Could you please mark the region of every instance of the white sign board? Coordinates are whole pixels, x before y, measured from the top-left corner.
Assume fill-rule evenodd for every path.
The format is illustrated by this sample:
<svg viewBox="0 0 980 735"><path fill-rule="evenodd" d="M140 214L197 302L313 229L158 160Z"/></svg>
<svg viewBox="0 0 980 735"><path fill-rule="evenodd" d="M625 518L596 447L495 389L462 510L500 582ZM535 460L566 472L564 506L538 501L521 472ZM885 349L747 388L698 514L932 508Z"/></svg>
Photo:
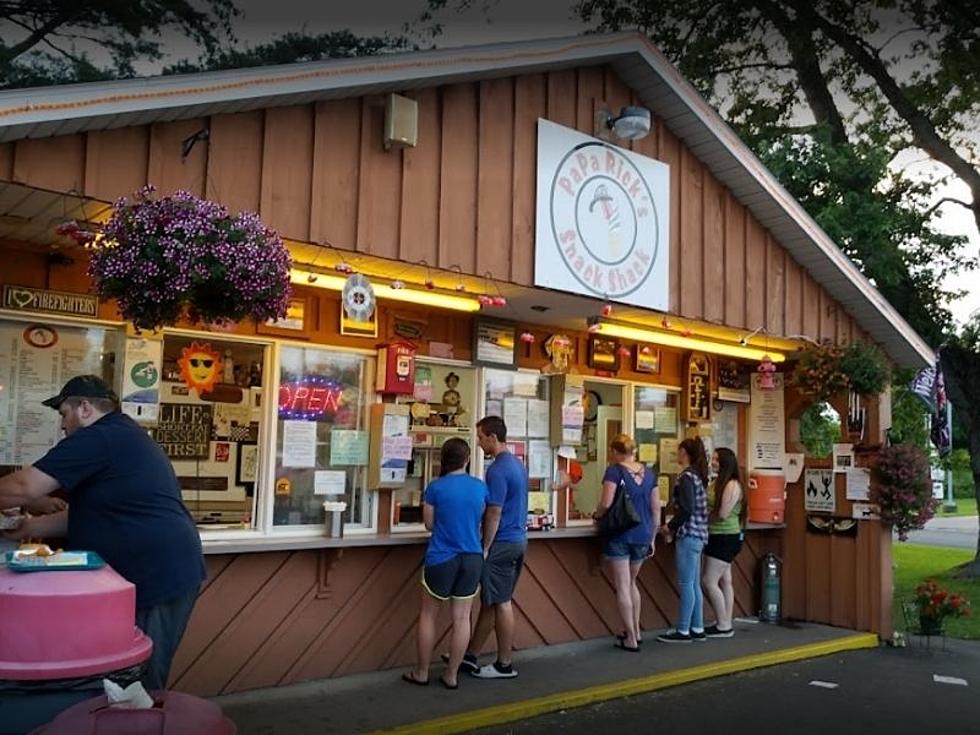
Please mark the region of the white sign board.
<svg viewBox="0 0 980 735"><path fill-rule="evenodd" d="M836 506L835 473L831 470L817 469L819 470L806 470L805 475L804 495L806 512L817 512L834 513Z"/></svg>
<svg viewBox="0 0 980 735"><path fill-rule="evenodd" d="M665 164L539 118L538 127L535 268L535 285L552 289L664 311L669 307L669 167Z"/></svg>
<svg viewBox="0 0 980 735"><path fill-rule="evenodd" d="M765 389L761 388L761 376L757 373L752 375L751 388L751 402L748 421L749 447L748 469L773 469L782 470L784 466L786 424L784 398L784 376L780 373L774 374L774 389Z"/></svg>

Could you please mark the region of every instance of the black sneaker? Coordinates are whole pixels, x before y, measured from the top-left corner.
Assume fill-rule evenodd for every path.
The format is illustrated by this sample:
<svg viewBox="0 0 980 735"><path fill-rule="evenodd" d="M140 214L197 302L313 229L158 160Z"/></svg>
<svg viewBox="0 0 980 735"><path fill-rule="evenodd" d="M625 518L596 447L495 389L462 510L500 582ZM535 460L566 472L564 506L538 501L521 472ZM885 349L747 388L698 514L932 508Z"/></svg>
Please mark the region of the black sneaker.
<svg viewBox="0 0 980 735"><path fill-rule="evenodd" d="M690 643L693 639L689 633L681 633L675 630L659 635L657 638L658 641L666 643Z"/></svg>
<svg viewBox="0 0 980 735"><path fill-rule="evenodd" d="M459 670L462 673L476 674L480 669L476 655L466 653L463 658L460 665ZM443 662L448 663L449 659L449 654L445 653L441 657Z"/></svg>
<svg viewBox="0 0 980 735"><path fill-rule="evenodd" d="M719 629L717 625L713 625L706 628L705 633L708 638L730 638L734 636L734 631L732 628L725 630Z"/></svg>
<svg viewBox="0 0 980 735"><path fill-rule="evenodd" d="M703 642L707 640L707 636L705 631L699 631L697 632L692 630L690 634L692 641Z"/></svg>

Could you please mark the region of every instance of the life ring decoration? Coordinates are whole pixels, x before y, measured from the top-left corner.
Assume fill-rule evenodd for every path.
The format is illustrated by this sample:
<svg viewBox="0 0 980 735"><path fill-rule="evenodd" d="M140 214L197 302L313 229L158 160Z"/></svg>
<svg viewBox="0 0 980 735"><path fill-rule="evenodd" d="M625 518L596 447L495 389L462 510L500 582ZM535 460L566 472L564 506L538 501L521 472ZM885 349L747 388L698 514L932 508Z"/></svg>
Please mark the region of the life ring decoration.
<svg viewBox="0 0 980 735"><path fill-rule="evenodd" d="M364 323L370 321L376 307L376 298L371 284L367 277L358 273L347 277L342 293L343 307L347 316L351 321Z"/></svg>

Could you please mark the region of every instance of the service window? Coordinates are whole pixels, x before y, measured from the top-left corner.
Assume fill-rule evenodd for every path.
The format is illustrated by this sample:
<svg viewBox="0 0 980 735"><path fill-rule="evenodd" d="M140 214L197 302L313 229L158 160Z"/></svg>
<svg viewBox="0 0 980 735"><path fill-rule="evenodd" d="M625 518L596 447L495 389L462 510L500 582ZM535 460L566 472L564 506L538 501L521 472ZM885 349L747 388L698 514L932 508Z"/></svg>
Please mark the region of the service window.
<svg viewBox="0 0 980 735"><path fill-rule="evenodd" d="M528 506L531 526L535 527L543 516L554 516L554 500L552 488L555 471L553 450L550 431L549 379L537 373L485 369L484 374L484 416L501 416L507 427L507 443L511 452L523 461L528 469L530 490ZM490 460L485 458L484 467L489 466ZM548 518L549 523L553 523L553 518Z"/></svg>
<svg viewBox="0 0 980 735"><path fill-rule="evenodd" d="M165 333L162 346L162 375L157 416L148 422L157 441L171 460L180 485L185 505L202 530L224 530L254 527L257 491L261 485L261 467L266 460L261 443L264 434L262 402L266 376L267 345L210 334L189 335ZM134 369L140 364L137 360L129 369Z"/></svg>
<svg viewBox="0 0 980 735"><path fill-rule="evenodd" d="M634 389L633 436L637 446L638 460L658 475L658 487L662 502L668 502L672 478L678 471L676 464L676 454L681 428L679 418L680 392L660 388L636 385Z"/></svg>
<svg viewBox="0 0 980 735"><path fill-rule="evenodd" d="M324 523L323 502L344 502L347 506L344 517L346 524L361 527L372 527L375 516L374 494L366 491L366 466L368 461L369 407L373 400L374 358L359 354L319 348L284 346L281 350L277 404L277 431L274 482L273 524L277 527L314 525Z"/></svg>

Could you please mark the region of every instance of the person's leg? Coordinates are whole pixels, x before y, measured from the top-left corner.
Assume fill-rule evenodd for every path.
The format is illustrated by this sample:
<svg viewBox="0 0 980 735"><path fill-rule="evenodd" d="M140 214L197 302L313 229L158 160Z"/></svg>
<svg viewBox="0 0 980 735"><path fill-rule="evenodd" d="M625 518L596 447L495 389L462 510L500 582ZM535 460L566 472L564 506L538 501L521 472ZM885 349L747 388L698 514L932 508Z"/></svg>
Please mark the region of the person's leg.
<svg viewBox="0 0 980 735"><path fill-rule="evenodd" d="M642 637L640 621L641 611L641 597L637 582L638 575L643 563L642 561L635 561L630 563L630 587L633 606L633 615L634 633L638 643L642 642Z"/></svg>
<svg viewBox="0 0 980 735"><path fill-rule="evenodd" d="M724 629L725 603L723 593L719 583L727 566L723 561L706 555L704 563L704 571L702 578L704 593L715 613L717 628Z"/></svg>
<svg viewBox="0 0 980 735"><path fill-rule="evenodd" d="M147 608L137 610L136 617L137 626L153 641L153 651L146 665L142 680L146 690L161 690L167 687L172 661L185 630L197 598L197 591L181 597Z"/></svg>
<svg viewBox="0 0 980 735"><path fill-rule="evenodd" d="M447 685L454 687L457 683L457 675L470 638L470 614L472 606L472 599L453 599L451 603L452 619L452 629L449 660L443 678Z"/></svg>
<svg viewBox="0 0 980 735"><path fill-rule="evenodd" d="M701 578L703 542L696 542L693 561L694 563L694 571L692 579L692 584L694 595L694 604L691 617L691 634L700 634L702 641L704 632L703 611L703 598L700 581Z"/></svg>
<svg viewBox="0 0 980 735"><path fill-rule="evenodd" d="M720 581L720 587L724 601L725 616L723 620L719 618L718 627L728 631L733 628L734 610L734 589L732 577L732 564L727 564Z"/></svg>
<svg viewBox="0 0 980 735"><path fill-rule="evenodd" d="M495 605L495 628L497 643L497 663L505 667L511 665L515 628L515 618L512 604L509 600Z"/></svg>
<svg viewBox="0 0 980 735"><path fill-rule="evenodd" d="M433 647L435 643L435 626L438 613L441 602L425 590L421 592L421 607L418 621L417 640L417 664L413 674L416 681L421 682L428 681ZM458 668L458 661L455 666Z"/></svg>
<svg viewBox="0 0 980 735"><path fill-rule="evenodd" d="M696 551L697 546L687 537L683 537L676 542L675 552L677 580L679 595L679 612L675 630L681 634L690 634L695 602L694 587L700 585L697 578Z"/></svg>
<svg viewBox="0 0 980 735"><path fill-rule="evenodd" d="M494 628L496 617L495 605L487 604L486 600L481 600L481 606L475 627L471 636L467 650L467 654L478 658L486 643L486 642Z"/></svg>
<svg viewBox="0 0 980 735"><path fill-rule="evenodd" d="M628 558L606 558L604 560L607 572L614 586L618 610L623 626L625 637L622 642L625 647L635 648L639 645L636 639L630 571Z"/></svg>

